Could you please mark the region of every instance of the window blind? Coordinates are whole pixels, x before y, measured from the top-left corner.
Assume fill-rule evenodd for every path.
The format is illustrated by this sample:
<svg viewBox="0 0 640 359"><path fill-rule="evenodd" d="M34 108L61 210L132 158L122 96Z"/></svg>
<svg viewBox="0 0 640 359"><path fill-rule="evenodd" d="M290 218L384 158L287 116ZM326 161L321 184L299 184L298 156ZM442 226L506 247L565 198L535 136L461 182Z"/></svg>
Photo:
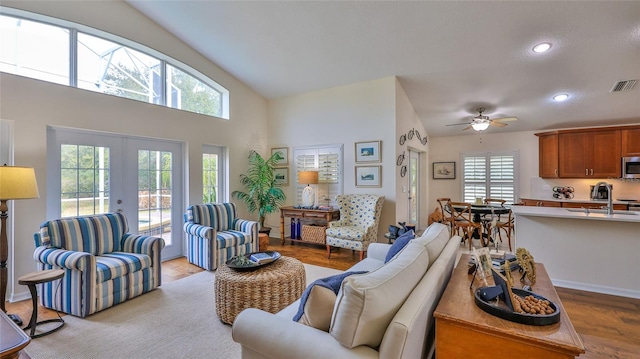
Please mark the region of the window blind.
<svg viewBox="0 0 640 359"><path fill-rule="evenodd" d="M303 171L308 171L313 170L318 171L318 183L315 187L317 198L316 205L336 205L334 200L335 196L342 193L343 183L342 160L342 145L329 145L325 146L295 147L293 153L294 158L295 188L296 197L294 205L301 204L302 189L307 185L298 183L298 174Z"/></svg>
<svg viewBox="0 0 640 359"><path fill-rule="evenodd" d="M516 180L517 151L512 151L508 152L492 152L468 154L463 154L463 197L465 202L474 202L476 197L502 199L509 203L514 203L516 196Z"/></svg>

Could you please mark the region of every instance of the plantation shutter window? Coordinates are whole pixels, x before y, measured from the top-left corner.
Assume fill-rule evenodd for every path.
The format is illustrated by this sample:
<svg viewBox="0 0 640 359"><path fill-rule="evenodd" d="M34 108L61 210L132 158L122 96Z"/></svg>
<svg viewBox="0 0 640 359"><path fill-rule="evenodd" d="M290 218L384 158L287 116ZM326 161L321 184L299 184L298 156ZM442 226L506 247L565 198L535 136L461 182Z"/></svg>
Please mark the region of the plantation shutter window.
<svg viewBox="0 0 640 359"><path fill-rule="evenodd" d="M517 186L516 170L517 164L518 151L511 151L507 152L500 152L472 153L463 154L463 189L463 200L468 203L474 202L477 197L488 198L502 199L509 203L514 203L516 198Z"/></svg>
<svg viewBox="0 0 640 359"><path fill-rule="evenodd" d="M334 200L336 195L342 194L343 183L342 168L342 145L329 145L327 146L318 146L300 147L294 148L293 154L294 158L295 187L295 201L294 205L298 205L302 203L302 192L306 184L299 184L298 179L299 173L305 171L318 171L318 183L315 187L316 197L317 195L316 205L331 205L336 206Z"/></svg>

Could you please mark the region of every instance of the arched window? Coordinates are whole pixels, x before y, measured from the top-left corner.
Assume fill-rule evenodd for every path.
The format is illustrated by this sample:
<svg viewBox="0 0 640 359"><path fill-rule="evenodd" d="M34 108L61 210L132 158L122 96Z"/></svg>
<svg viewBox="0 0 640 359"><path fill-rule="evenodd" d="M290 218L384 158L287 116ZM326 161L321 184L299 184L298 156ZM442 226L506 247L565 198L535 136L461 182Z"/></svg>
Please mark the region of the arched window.
<svg viewBox="0 0 640 359"><path fill-rule="evenodd" d="M53 18L14 9L0 7L0 71L131 99L221 118L229 119L229 91L219 84L187 65L154 50L129 40L88 27Z"/></svg>

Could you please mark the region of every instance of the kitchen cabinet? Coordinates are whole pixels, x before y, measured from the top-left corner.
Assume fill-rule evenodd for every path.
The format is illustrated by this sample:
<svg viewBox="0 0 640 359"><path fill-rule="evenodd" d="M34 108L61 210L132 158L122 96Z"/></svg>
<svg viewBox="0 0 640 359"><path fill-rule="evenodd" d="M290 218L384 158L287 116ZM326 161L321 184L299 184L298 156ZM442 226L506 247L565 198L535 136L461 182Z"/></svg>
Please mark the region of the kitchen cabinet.
<svg viewBox="0 0 640 359"><path fill-rule="evenodd" d="M635 128L633 129L625 129L621 131L622 152L622 156L640 156L640 128Z"/></svg>
<svg viewBox="0 0 640 359"><path fill-rule="evenodd" d="M595 130L593 131L560 133L558 139L558 170L560 178L598 178L621 177L621 130Z"/></svg>
<svg viewBox="0 0 640 359"><path fill-rule="evenodd" d="M554 134L543 134L539 135L539 176L543 178L557 178L559 174L558 171L558 134L552 133Z"/></svg>

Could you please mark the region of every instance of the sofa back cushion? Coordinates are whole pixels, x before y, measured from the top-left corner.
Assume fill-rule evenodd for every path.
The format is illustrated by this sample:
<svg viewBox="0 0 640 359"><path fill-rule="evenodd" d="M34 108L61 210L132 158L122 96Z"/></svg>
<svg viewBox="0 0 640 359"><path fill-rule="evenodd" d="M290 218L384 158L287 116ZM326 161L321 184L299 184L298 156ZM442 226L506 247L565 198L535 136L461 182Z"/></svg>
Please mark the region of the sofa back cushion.
<svg viewBox="0 0 640 359"><path fill-rule="evenodd" d="M378 347L391 320L428 269L429 255L426 247L420 244L409 243L393 260L376 270L366 274L351 276L343 280L334 310L330 330L330 334L340 343L349 348L364 345L374 348Z"/></svg>
<svg viewBox="0 0 640 359"><path fill-rule="evenodd" d="M344 221L346 226L354 226L360 228L365 229L377 223L379 218L384 201L384 196L369 194L351 194L347 195L339 195L335 198L340 210L341 221Z"/></svg>
<svg viewBox="0 0 640 359"><path fill-rule="evenodd" d="M186 221L205 226L214 228L217 231L225 231L233 228L234 222L237 216L235 203L209 203L203 204L193 205L187 208Z"/></svg>
<svg viewBox="0 0 640 359"><path fill-rule="evenodd" d="M436 260L448 242L450 237L448 227L441 223L433 223L425 230L422 236L414 239L414 242L425 245L429 253L429 266L431 266Z"/></svg>
<svg viewBox="0 0 640 359"><path fill-rule="evenodd" d="M42 224L39 232L40 240L36 239L36 245L42 245L74 251L90 253L94 255L99 255L116 251L121 251L121 240L128 229L127 220L121 212L65 218L48 221Z"/></svg>

